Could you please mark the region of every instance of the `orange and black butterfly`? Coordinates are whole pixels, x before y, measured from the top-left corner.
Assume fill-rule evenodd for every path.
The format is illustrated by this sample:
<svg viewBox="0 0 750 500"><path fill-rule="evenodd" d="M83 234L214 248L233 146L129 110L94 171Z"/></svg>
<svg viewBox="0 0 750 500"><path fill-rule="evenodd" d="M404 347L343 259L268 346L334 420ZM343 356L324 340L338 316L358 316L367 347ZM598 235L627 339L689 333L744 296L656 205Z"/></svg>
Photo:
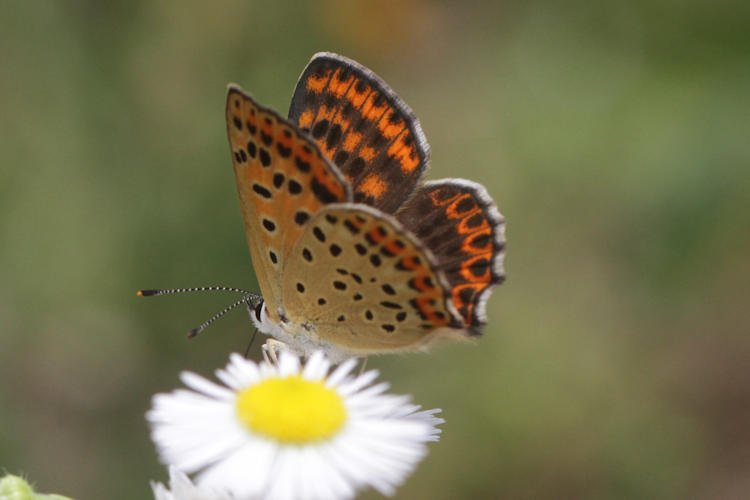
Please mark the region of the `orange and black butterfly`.
<svg viewBox="0 0 750 500"><path fill-rule="evenodd" d="M356 62L331 52L315 54L297 82L287 120L234 85L229 86L226 104L226 124L246 234L262 296L255 304L253 319L259 330L276 338L301 355L323 348L333 360L376 353L416 350L439 338L471 336L486 322L485 305L493 289L503 280L504 220L484 186L461 178L424 182L430 149L415 114L381 78Z"/></svg>
<svg viewBox="0 0 750 500"><path fill-rule="evenodd" d="M226 110L228 135L247 236L263 299L254 316L259 329L303 353L322 347L334 358L415 349L440 336L472 334L486 322L485 306L492 289L503 280L504 221L484 187L468 180L450 179L422 182L428 166L429 147L414 112L377 75L354 61L332 53L317 53L302 73L292 98L288 120L261 105L235 85L229 88Z"/></svg>

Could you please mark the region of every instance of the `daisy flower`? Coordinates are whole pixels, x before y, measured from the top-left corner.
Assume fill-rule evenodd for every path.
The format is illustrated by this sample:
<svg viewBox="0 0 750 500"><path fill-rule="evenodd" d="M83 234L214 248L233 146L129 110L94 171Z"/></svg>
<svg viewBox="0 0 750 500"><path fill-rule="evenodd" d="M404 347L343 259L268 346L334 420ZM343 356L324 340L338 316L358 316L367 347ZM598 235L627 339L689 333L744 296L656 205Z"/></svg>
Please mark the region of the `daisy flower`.
<svg viewBox="0 0 750 500"><path fill-rule="evenodd" d="M238 500L255 499L349 499L364 487L372 487L386 495L392 495L426 453L426 442L437 440L442 419L435 416L440 410L419 411L421 407L410 404L410 397L385 394L388 383L373 384L378 375L375 369L359 375L351 374L357 360L347 360L329 374L330 363L321 352L314 353L303 367L295 355L282 350L278 364L255 363L233 353L227 368L215 372L222 385L185 371L180 378L189 388L154 396L152 409L146 414L162 461L194 476L196 486L230 494Z"/></svg>
<svg viewBox="0 0 750 500"><path fill-rule="evenodd" d="M169 470L169 489L163 483L151 482L151 485L155 500L232 500L232 496L224 492L213 492L209 490L202 489L192 483L189 477L174 467L170 465Z"/></svg>

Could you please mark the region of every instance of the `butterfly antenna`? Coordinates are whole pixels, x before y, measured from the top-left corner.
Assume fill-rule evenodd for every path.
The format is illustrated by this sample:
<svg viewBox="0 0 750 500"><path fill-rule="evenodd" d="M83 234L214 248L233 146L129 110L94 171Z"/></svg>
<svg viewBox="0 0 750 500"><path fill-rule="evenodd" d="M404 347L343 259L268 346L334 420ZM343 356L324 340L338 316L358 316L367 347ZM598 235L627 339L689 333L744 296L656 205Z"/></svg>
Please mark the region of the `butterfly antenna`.
<svg viewBox="0 0 750 500"><path fill-rule="evenodd" d="M197 327L191 330L188 334L188 338L193 338L204 330L215 321L221 317L241 304L250 302L251 298L246 297L228 306L224 309L216 314L212 317Z"/></svg>
<svg viewBox="0 0 750 500"><path fill-rule="evenodd" d="M252 311L251 306L256 302L263 299L262 297L247 290L234 287L218 286L209 286L205 287L196 287L169 289L145 289L137 291L137 295L146 297L191 292L220 291L225 291L242 294L244 297L216 314L208 320L188 333L188 338L192 338L196 336L204 330L215 321L230 311L243 303L247 304L248 310Z"/></svg>
<svg viewBox="0 0 750 500"><path fill-rule="evenodd" d="M137 293L138 296L155 296L180 293L191 292L214 291L227 291L241 294L255 298L259 298L259 296L247 290L232 287L218 286L209 286L207 287L198 287L169 289L149 289L139 290Z"/></svg>

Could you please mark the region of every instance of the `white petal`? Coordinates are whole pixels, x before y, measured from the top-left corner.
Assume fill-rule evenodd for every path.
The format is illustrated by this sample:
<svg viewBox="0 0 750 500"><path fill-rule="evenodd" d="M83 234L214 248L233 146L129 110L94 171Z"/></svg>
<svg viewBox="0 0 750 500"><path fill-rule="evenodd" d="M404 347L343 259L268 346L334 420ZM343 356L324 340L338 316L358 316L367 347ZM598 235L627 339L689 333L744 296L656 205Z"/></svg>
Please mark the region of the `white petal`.
<svg viewBox="0 0 750 500"><path fill-rule="evenodd" d="M305 379L313 381L319 381L324 379L330 367L330 364L322 351L315 351L305 364L302 375Z"/></svg>
<svg viewBox="0 0 750 500"><path fill-rule="evenodd" d="M170 398L164 395L160 398L155 398L154 408L147 416L152 425L152 438L158 446L163 460L167 463L175 464L181 469L190 472L198 470L241 445L248 433L237 420L233 405L213 400L202 401L197 404L182 404L179 397Z"/></svg>
<svg viewBox="0 0 750 500"><path fill-rule="evenodd" d="M203 394L220 399L226 399L233 398L233 393L226 388L212 382L201 376L191 372L182 372L179 377L185 385Z"/></svg>
<svg viewBox="0 0 750 500"><path fill-rule="evenodd" d="M272 377L277 377L279 374L278 368L274 365L269 363L263 362L259 364L260 377L262 381L263 380Z"/></svg>
<svg viewBox="0 0 750 500"><path fill-rule="evenodd" d="M185 474L171 465L169 469L170 481L170 489L160 483L151 482L152 489L156 500L231 500L232 497L226 493L204 489L195 486Z"/></svg>
<svg viewBox="0 0 750 500"><path fill-rule="evenodd" d="M301 368L299 358L295 355L287 351L280 351L279 358L278 371L281 378L299 374Z"/></svg>
<svg viewBox="0 0 750 500"><path fill-rule="evenodd" d="M357 401L373 400L374 396L380 395L384 392L390 388L390 384L386 382L383 382L369 387L351 395L347 400L352 402Z"/></svg>
<svg viewBox="0 0 750 500"><path fill-rule="evenodd" d="M152 482L150 483L155 500L174 500L174 497L168 489L161 483Z"/></svg>
<svg viewBox="0 0 750 500"><path fill-rule="evenodd" d="M326 387L333 387L339 385L349 374L356 365L358 360L355 358L350 358L344 362L339 365L330 375L327 379L326 383Z"/></svg>
<svg viewBox="0 0 750 500"><path fill-rule="evenodd" d="M252 498L259 495L268 488L268 482L276 480L270 473L278 453L278 445L270 441L256 438L251 438L246 441L243 446L209 466L196 476L196 483L203 487L224 487L231 491L238 498Z"/></svg>
<svg viewBox="0 0 750 500"><path fill-rule="evenodd" d="M379 373L377 370L371 370L355 378L346 378L337 388L338 392L343 396L347 396L362 389L364 387L369 385L378 377Z"/></svg>

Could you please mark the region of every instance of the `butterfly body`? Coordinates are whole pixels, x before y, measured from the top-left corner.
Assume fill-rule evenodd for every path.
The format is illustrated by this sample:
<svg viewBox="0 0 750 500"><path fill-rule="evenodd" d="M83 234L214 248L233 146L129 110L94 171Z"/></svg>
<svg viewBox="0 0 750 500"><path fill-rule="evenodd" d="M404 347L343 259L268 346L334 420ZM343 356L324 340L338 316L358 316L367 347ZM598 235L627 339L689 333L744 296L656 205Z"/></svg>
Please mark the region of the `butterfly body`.
<svg viewBox="0 0 750 500"><path fill-rule="evenodd" d="M417 350L439 338L471 336L485 321L485 303L493 288L503 280L504 220L482 186L467 180L451 179L422 183L430 151L418 121L406 104L376 75L358 63L334 54L316 54L303 72L294 94L288 120L258 103L236 86L229 87L226 111L228 135L248 242L263 297L252 318L258 328L303 355L322 348L335 360L374 353Z"/></svg>

